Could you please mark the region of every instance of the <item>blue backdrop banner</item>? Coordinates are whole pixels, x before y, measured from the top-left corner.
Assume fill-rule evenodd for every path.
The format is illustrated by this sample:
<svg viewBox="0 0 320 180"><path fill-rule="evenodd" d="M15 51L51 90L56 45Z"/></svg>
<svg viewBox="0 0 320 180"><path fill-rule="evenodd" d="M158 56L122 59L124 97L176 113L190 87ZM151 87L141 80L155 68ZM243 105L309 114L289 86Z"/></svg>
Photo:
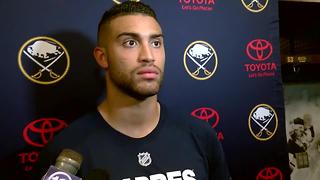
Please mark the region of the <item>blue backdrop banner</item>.
<svg viewBox="0 0 320 180"><path fill-rule="evenodd" d="M278 180L289 179L289 171L284 114L284 105L280 66L278 0L256 0L141 0L155 9L164 32L166 53L166 69L163 86L159 97L161 102L181 113L196 117L200 121L206 121L216 130L218 138L222 142L233 180ZM1 169L7 179L32 179L33 169L38 160L39 152L55 134L67 127L70 123L97 105L104 93L104 83L103 76L91 55L96 43L97 25L103 12L115 3L121 3L121 0L45 0L32 0L24 1L12 0L0 2L1 7L2 37L1 50L4 55L1 61L1 81L2 85L0 90L2 135L1 136Z"/></svg>

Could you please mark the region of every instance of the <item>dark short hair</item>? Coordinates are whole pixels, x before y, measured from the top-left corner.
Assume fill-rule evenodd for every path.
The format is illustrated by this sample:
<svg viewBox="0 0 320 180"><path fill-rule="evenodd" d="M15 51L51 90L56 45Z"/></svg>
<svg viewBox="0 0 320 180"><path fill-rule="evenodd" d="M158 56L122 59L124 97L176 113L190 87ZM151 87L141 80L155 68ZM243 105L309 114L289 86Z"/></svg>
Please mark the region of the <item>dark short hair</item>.
<svg viewBox="0 0 320 180"><path fill-rule="evenodd" d="M131 0L127 1L126 1L120 4L117 4L115 5L104 13L99 23L98 28L98 35L99 37L99 32L101 28L102 25L106 23L111 21L113 19L120 16L136 14L141 14L146 15L152 17L156 20L157 20L156 14L153 9L149 6L141 2L133 1L129 1Z"/></svg>
<svg viewBox="0 0 320 180"><path fill-rule="evenodd" d="M293 122L295 124L304 125L304 120L299 117L298 117L294 119Z"/></svg>

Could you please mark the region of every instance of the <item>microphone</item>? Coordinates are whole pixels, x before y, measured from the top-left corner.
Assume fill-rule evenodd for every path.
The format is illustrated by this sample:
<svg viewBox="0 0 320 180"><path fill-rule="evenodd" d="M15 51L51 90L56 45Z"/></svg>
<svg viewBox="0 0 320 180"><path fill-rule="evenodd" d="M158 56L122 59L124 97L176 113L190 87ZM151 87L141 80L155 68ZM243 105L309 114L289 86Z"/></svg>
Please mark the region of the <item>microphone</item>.
<svg viewBox="0 0 320 180"><path fill-rule="evenodd" d="M84 177L84 180L110 180L110 176L109 175L105 170L101 169L94 169L90 170L88 174Z"/></svg>
<svg viewBox="0 0 320 180"><path fill-rule="evenodd" d="M82 179L74 175L79 171L83 158L81 154L77 152L70 149L64 149L59 155L56 160L55 166L50 166L47 172L43 178L43 180L80 180Z"/></svg>

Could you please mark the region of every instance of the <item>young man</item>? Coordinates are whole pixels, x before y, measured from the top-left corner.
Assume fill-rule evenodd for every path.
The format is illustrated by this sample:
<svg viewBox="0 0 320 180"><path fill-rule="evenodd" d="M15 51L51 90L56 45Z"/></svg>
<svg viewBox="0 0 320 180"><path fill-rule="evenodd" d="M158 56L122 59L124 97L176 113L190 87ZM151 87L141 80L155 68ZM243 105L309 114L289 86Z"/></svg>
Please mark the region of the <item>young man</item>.
<svg viewBox="0 0 320 180"><path fill-rule="evenodd" d="M85 175L92 169L102 169L107 172L112 180L171 180L175 179L186 180L225 180L230 179L222 148L216 137L215 131L205 122L197 121L188 116L175 114L158 102L157 98L164 72L165 56L163 34L154 12L150 7L139 2L127 1L119 5L116 5L104 14L99 25L98 40L98 45L94 50L94 56L98 64L105 70L106 86L106 98L98 107L98 111L89 114L73 123L49 144L47 150L49 156L43 155L50 159L52 165L60 150L69 148L81 153L84 157L79 176Z"/></svg>
<svg viewBox="0 0 320 180"><path fill-rule="evenodd" d="M156 20L154 12L150 9L141 5L141 3L128 2L117 6L109 12L105 13L99 25L98 40L98 47L95 48L94 53L95 58L98 63L106 72L106 99L98 108L100 113L110 126L122 133L134 138L144 137L154 129L158 123L160 114L160 106L157 100L157 96L163 76L164 65L165 61L165 55L162 32L160 26ZM134 12L136 8L140 12Z"/></svg>

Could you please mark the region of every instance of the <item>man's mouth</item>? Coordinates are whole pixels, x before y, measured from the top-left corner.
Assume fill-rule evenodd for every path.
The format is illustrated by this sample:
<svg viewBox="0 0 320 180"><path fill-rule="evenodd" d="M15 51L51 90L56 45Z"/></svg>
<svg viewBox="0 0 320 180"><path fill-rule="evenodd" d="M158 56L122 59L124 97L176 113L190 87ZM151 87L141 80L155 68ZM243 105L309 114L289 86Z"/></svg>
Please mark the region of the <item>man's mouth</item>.
<svg viewBox="0 0 320 180"><path fill-rule="evenodd" d="M159 75L160 74L158 69L157 69L153 67L143 67L145 68L140 68L142 69L138 70L137 74L142 78L144 79L151 80L156 79Z"/></svg>

